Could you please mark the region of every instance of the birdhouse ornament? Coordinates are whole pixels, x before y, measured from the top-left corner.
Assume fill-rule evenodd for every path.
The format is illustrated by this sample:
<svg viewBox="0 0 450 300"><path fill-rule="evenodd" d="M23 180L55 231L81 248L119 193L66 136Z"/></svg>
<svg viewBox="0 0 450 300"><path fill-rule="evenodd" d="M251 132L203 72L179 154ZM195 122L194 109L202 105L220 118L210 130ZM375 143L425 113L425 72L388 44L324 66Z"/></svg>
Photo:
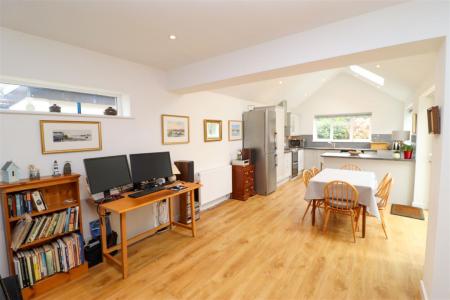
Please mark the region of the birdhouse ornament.
<svg viewBox="0 0 450 300"><path fill-rule="evenodd" d="M11 161L7 161L3 166L1 169L2 181L7 183L11 183L19 181L19 175L20 170L18 166L13 162Z"/></svg>

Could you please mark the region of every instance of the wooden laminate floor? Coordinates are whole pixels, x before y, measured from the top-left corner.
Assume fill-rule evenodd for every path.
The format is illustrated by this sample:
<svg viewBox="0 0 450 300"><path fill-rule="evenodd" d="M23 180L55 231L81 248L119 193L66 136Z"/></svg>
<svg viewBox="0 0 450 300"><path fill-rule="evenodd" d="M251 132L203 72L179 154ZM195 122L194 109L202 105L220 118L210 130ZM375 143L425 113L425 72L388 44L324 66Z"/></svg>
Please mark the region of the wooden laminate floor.
<svg viewBox="0 0 450 300"><path fill-rule="evenodd" d="M317 228L311 226L310 215L301 224L301 217L307 205L303 200L304 186L299 179L286 184L268 197L256 196L245 202L231 200L202 214L198 226L198 237L194 239L185 231L178 229L151 237L129 248L129 277L123 281L120 273L113 266L102 264L92 268L86 276L54 290L43 297L44 299L264 299L420 299L419 285L424 260L426 229L426 222L387 214L390 239L385 240L381 227L374 218L368 218L366 239L358 237L356 245L352 240L350 221L345 217L330 218L329 230L326 236ZM319 216L318 223L323 222Z"/></svg>

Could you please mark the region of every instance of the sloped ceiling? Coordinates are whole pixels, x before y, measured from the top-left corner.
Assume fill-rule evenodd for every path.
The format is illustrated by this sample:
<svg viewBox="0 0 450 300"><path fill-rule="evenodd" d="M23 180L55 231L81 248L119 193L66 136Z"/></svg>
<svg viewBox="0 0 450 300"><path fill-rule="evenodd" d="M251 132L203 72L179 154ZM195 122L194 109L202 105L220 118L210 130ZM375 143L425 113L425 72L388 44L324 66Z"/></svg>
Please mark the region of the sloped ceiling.
<svg viewBox="0 0 450 300"><path fill-rule="evenodd" d="M367 80L353 73L348 67L298 75L262 81L219 89L214 91L215 92L251 101L258 102L265 105L275 105L283 100L287 100L288 104L288 108L293 108L305 101L325 84L339 74L343 73L350 74L355 77L387 94L393 98L405 102L410 102L411 98L423 82L427 82L432 77L436 59L436 53L432 52L429 53L390 60L373 62L373 63L361 65L363 67L385 78L385 86L379 87Z"/></svg>

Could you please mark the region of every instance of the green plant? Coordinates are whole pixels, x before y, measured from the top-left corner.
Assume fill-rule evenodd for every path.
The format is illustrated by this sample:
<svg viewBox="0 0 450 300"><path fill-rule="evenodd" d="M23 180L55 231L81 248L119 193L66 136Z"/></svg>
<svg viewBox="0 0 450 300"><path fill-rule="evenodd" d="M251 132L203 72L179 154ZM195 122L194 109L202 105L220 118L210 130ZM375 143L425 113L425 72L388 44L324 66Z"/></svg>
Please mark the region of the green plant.
<svg viewBox="0 0 450 300"><path fill-rule="evenodd" d="M413 151L413 147L412 145L404 144L402 148L403 151L406 152Z"/></svg>

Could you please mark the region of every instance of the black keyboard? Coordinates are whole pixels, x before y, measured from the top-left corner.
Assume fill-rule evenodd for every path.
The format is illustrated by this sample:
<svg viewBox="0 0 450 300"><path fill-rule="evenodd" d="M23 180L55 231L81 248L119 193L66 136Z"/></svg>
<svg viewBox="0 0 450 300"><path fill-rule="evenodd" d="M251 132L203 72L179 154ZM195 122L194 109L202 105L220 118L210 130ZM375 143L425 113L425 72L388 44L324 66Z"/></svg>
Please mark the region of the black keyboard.
<svg viewBox="0 0 450 300"><path fill-rule="evenodd" d="M145 189L141 191L136 192L128 195L128 197L133 198L138 198L155 192L160 191L165 189L164 187L160 186L155 186L157 187L153 187Z"/></svg>

